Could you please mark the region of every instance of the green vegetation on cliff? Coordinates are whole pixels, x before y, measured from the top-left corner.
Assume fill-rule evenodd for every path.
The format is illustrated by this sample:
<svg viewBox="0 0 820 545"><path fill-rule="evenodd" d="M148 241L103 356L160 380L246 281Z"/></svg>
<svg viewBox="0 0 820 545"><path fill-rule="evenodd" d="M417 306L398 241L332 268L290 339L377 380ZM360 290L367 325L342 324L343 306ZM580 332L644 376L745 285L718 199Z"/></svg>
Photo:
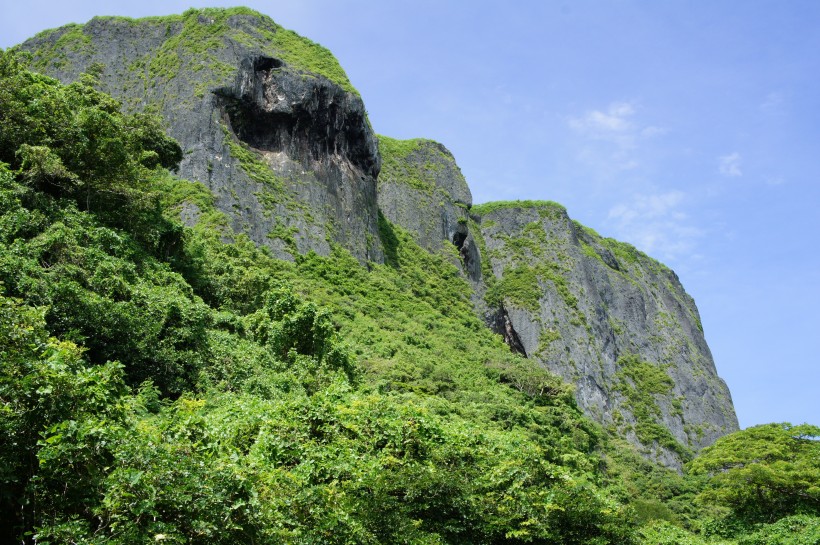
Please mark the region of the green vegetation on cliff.
<svg viewBox="0 0 820 545"><path fill-rule="evenodd" d="M165 32L166 37L159 45L131 64L128 69L152 87L184 74L196 74L199 97L210 87L226 84L235 75L236 67L226 64L218 53L226 47L237 44L280 59L290 68L305 74L322 76L351 93L358 94L338 62L329 50L314 42L276 24L272 19L247 7L190 9L180 15L132 19L124 17L97 17L91 22L132 26L149 26ZM91 56L94 52L88 25L73 24L39 33L36 38L48 45L38 49L32 60L33 67L41 70L46 68L63 69L70 67L70 53Z"/></svg>
<svg viewBox="0 0 820 545"><path fill-rule="evenodd" d="M674 384L664 368L643 361L632 353L619 358L617 364L619 368L615 390L626 398L625 406L631 413L636 422L631 427L643 445L651 445L657 443L679 454L683 460L691 459L691 451L676 441L667 428L660 423L662 413L655 396L670 395Z"/></svg>
<svg viewBox="0 0 820 545"><path fill-rule="evenodd" d="M542 284L550 283L578 323L583 325L587 319L578 307L578 297L573 286L568 282L567 276L572 259L549 239L541 221L545 218L566 217L566 208L552 201L497 201L474 206L470 213L478 216L492 218L494 213L507 210L535 209L539 219L523 225L517 237L494 231L498 224L491 223L492 219L483 227L492 231L500 246L487 256L506 264L500 279L492 283L485 297L491 306L503 300L534 313L540 308L540 301L544 295Z"/></svg>
<svg viewBox="0 0 820 545"><path fill-rule="evenodd" d="M561 211L566 212L566 208L558 203L551 201L527 200L517 200L515 201L494 201L486 203L474 205L471 211L478 216L486 216L498 210L524 208L549 209L555 209Z"/></svg>
<svg viewBox="0 0 820 545"><path fill-rule="evenodd" d="M380 134L379 139L379 151L382 158L382 165L379 180L385 182L404 184L430 195L434 193L436 189L435 174L443 168L440 161L431 161L429 157L437 155L440 160L448 161L448 157L436 146L440 146L432 141L424 139L397 140ZM425 158L424 162L420 162L421 157Z"/></svg>

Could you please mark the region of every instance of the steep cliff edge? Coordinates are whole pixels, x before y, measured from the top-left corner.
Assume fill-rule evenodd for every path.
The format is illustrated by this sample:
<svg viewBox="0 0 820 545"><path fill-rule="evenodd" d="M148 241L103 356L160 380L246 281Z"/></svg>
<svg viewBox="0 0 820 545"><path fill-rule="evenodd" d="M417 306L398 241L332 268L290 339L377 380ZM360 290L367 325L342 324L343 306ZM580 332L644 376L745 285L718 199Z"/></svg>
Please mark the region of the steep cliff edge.
<svg viewBox="0 0 820 545"><path fill-rule="evenodd" d="M83 25L71 25L41 33L19 47L32 54L31 67L68 83L88 71L97 73L103 90L120 99L127 110L160 112L186 153L179 170L182 177L202 182L217 196L217 205L230 216L233 231L246 233L258 244L270 247L276 256L287 259L310 250L326 255L334 242L347 248L361 261L381 261L383 257L378 241L376 183L379 166L378 146L360 98L333 56L322 47L275 24L271 19L246 8L189 10L182 15L141 19L98 17ZM196 221L197 210L187 213L189 221Z"/></svg>
<svg viewBox="0 0 820 545"><path fill-rule="evenodd" d="M704 336L695 302L687 295L674 272L625 243L604 238L570 219L565 209L553 202L535 203L491 203L474 207L474 215L484 251L487 319L507 339L511 347L540 362L576 386L576 400L587 414L614 430L666 465L675 466L689 455L738 427L728 388L718 376Z"/></svg>
<svg viewBox="0 0 820 545"><path fill-rule="evenodd" d="M459 250L461 261L468 278L475 281L480 278L480 261L474 239L468 228L469 211L472 205L472 195L465 179L451 153L441 144L427 139L399 140L379 135L379 148L382 159L382 169L378 179L378 201L380 211L389 221L402 227L411 233L419 245L431 252L439 251L444 245L453 244Z"/></svg>

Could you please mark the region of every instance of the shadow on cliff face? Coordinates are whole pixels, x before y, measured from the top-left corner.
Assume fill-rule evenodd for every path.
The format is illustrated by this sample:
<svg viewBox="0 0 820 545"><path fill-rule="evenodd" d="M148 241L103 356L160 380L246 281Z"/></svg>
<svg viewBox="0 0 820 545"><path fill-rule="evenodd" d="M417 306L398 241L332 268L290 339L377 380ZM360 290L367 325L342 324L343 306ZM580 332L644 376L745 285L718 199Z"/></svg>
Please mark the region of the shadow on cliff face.
<svg viewBox="0 0 820 545"><path fill-rule="evenodd" d="M464 231L458 231L454 234L452 243L456 246L463 261L466 268L468 265L468 261L470 257L466 250L465 245L468 235L465 228Z"/></svg>
<svg viewBox="0 0 820 545"><path fill-rule="evenodd" d="M506 309L501 303L498 308L491 318L490 327L495 333L499 334L503 337L504 341L510 348L512 352L517 353L526 358L528 356L521 340L518 334L514 328L512 322Z"/></svg>
<svg viewBox="0 0 820 545"><path fill-rule="evenodd" d="M383 248L386 264L394 268L398 268L398 251L399 241L390 222L385 217L381 210L378 211L378 231L381 244Z"/></svg>
<svg viewBox="0 0 820 545"><path fill-rule="evenodd" d="M263 56L243 59L234 86L216 90L224 117L238 139L261 151L283 152L305 164L324 161L329 157L342 158L365 175L376 177L380 165L376 141L367 121L363 103L359 97L322 78L299 73L288 69L280 59Z"/></svg>
<svg viewBox="0 0 820 545"><path fill-rule="evenodd" d="M453 237L452 242L457 249L462 262L463 269L468 279L475 283L480 282L482 278L481 265L481 256L477 245L473 236L469 231L466 224L460 223Z"/></svg>

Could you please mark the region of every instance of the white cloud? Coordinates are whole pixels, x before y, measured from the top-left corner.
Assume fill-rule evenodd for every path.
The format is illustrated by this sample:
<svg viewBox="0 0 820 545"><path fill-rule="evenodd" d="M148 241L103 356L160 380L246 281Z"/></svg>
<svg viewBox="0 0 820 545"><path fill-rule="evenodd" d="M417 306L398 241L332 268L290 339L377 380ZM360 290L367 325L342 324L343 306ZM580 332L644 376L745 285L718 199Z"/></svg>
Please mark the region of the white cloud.
<svg viewBox="0 0 820 545"><path fill-rule="evenodd" d="M691 225L688 214L683 210L686 200L686 194L680 191L675 190L657 194L635 194L629 202L617 204L610 209L608 218L613 224L619 238L628 241L648 254L665 259L676 259L683 256L690 258L694 255L697 239L705 235L704 231Z"/></svg>
<svg viewBox="0 0 820 545"><path fill-rule="evenodd" d="M656 220L663 218L681 220L686 218L685 214L675 209L683 201L685 194L676 190L664 194L644 195L635 195L630 203L626 204L622 203L611 208L607 218L616 220L622 225L629 225L639 221Z"/></svg>
<svg viewBox="0 0 820 545"><path fill-rule="evenodd" d="M632 101L611 102L607 108L588 110L579 116L567 118L567 124L571 131L584 139L580 152L576 154L578 160L610 175L615 173L640 167L639 144L666 132L663 128L640 123L636 103Z"/></svg>
<svg viewBox="0 0 820 545"><path fill-rule="evenodd" d="M568 119L570 128L579 133L592 138L607 140L618 139L624 135L629 135L632 131L633 125L629 118L635 114L635 108L631 103L623 102L611 103L605 112L594 110L588 111L580 117Z"/></svg>
<svg viewBox="0 0 820 545"><path fill-rule="evenodd" d="M770 92L759 106L764 113L776 113L780 111L784 105L785 101L785 95L781 92Z"/></svg>
<svg viewBox="0 0 820 545"><path fill-rule="evenodd" d="M653 126L644 127L640 132L641 137L645 138L649 138L665 134L667 130L663 128Z"/></svg>
<svg viewBox="0 0 820 545"><path fill-rule="evenodd" d="M737 152L730 153L732 154L719 157L719 171L723 176L732 177L738 177L742 176L741 165L741 155Z"/></svg>

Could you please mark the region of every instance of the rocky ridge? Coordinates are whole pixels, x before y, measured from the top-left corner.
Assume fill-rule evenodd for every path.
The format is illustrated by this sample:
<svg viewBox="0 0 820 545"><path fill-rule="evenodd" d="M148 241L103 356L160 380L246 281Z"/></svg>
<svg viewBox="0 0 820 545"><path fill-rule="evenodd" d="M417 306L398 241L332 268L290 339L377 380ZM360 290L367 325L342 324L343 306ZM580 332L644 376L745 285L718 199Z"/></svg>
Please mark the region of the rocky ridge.
<svg viewBox="0 0 820 545"><path fill-rule="evenodd" d="M180 16L141 19L103 18L42 33L19 47L31 53L32 68L68 82L89 71L97 74L102 88L121 100L128 110L160 112L186 153L178 174L203 183L215 195L217 205L231 220L231 227L286 260L311 250L326 256L335 244L348 250L361 262L383 263L387 257L379 241L379 220L386 220L407 230L423 248L436 253L452 243L458 248L462 270L471 283L476 311L517 353L535 359L576 386L576 402L591 417L631 441L649 456L673 467L720 436L738 429L728 388L718 376L703 334L694 301L686 294L674 272L627 244L607 239L571 220L562 206L546 202L492 203L473 207L469 188L451 153L440 144L427 140L401 141L375 135L366 116L363 101L328 51L248 9L193 9ZM191 224L198 220L195 204L185 207L182 219Z"/></svg>

